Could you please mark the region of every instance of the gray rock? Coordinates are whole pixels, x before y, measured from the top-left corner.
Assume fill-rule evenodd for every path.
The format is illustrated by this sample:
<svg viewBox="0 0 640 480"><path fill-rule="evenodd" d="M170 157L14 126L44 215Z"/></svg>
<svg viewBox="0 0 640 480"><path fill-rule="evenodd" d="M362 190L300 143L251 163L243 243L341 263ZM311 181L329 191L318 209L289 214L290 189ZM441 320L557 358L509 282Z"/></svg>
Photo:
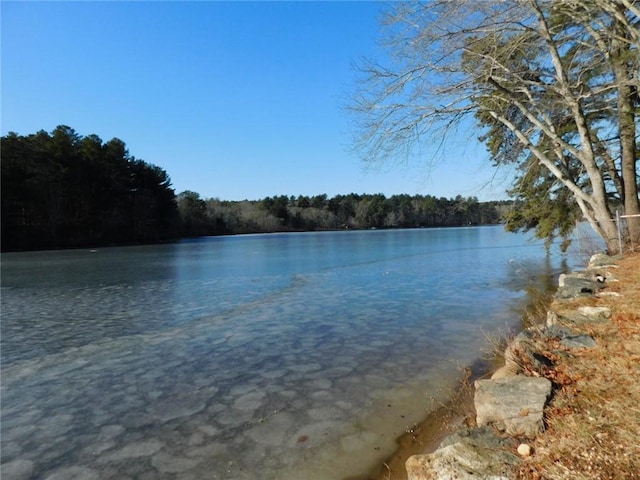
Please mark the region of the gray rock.
<svg viewBox="0 0 640 480"><path fill-rule="evenodd" d="M492 425L510 435L534 436L543 430L543 408L551 392L551 383L548 379L540 377L529 377L521 375L517 375L513 377L488 380L476 380L474 402L476 410L476 419L479 426Z"/></svg>
<svg viewBox="0 0 640 480"><path fill-rule="evenodd" d="M569 287L573 285L583 285L581 284L590 285L591 282L599 284L603 283L600 278L596 273L590 272L570 272L560 274L558 280L558 287L562 288L565 287Z"/></svg>
<svg viewBox="0 0 640 480"><path fill-rule="evenodd" d="M584 307L588 309L582 308L574 311L564 312L561 314L555 313L547 317L547 324L554 324L575 325L595 323L602 323L607 322L611 314L609 310L605 308L601 310L588 310L598 308L596 307Z"/></svg>
<svg viewBox="0 0 640 480"><path fill-rule="evenodd" d="M579 273L570 273L568 274L560 274L558 282L558 289L555 294L556 299L568 299L594 295L598 291L604 287L604 283L598 280L597 276L591 274Z"/></svg>
<svg viewBox="0 0 640 480"><path fill-rule="evenodd" d="M547 339L561 339L565 338L569 336L575 336L576 334L574 331L567 327L559 324L554 324L544 329L543 334Z"/></svg>
<svg viewBox="0 0 640 480"><path fill-rule="evenodd" d="M568 348L592 348L597 345L596 341L589 335L568 335L561 339L560 344Z"/></svg>
<svg viewBox="0 0 640 480"><path fill-rule="evenodd" d="M608 284L613 283L618 281L610 269L614 266L609 266L605 268L588 268L583 272L585 276L605 286ZM614 268L618 268L617 266Z"/></svg>
<svg viewBox="0 0 640 480"><path fill-rule="evenodd" d="M446 438L440 447L433 454L415 455L409 458L406 463L407 475L408 480L425 480L429 479L448 480L461 479L506 480L510 478L509 473L510 466L519 462L519 458L509 451L509 441L498 437L492 429L487 427L482 427L470 430L464 429Z"/></svg>
<svg viewBox="0 0 640 480"><path fill-rule="evenodd" d="M590 259L588 264L591 268L595 267L610 266L615 264L618 259L619 261L622 257L618 255L614 256L609 256L603 253L594 254Z"/></svg>
<svg viewBox="0 0 640 480"><path fill-rule="evenodd" d="M611 318L611 310L607 307L595 307L586 306L578 308L578 312L585 317L590 321L595 322L603 322Z"/></svg>
<svg viewBox="0 0 640 480"><path fill-rule="evenodd" d="M457 443L465 443L493 448L509 448L513 446L513 439L502 437L497 435L494 429L488 426L481 426L483 427L471 428L462 428L444 438L439 447L440 448Z"/></svg>

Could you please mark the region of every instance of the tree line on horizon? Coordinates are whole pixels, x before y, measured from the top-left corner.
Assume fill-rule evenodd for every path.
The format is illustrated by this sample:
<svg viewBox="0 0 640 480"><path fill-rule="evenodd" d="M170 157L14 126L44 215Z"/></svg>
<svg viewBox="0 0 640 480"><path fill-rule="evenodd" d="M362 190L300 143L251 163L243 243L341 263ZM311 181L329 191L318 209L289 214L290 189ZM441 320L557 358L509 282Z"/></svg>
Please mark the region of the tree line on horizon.
<svg viewBox="0 0 640 480"><path fill-rule="evenodd" d="M286 231L305 231L386 228L411 228L499 224L512 202L506 201L479 202L475 197L438 198L430 195L413 195L401 194L387 197L383 194L359 194L337 195L330 198L325 194L313 196L274 196L255 201L224 201L216 198L202 199L198 193L186 190L178 195L178 207L183 224L183 234L189 236Z"/></svg>
<svg viewBox="0 0 640 480"><path fill-rule="evenodd" d="M176 195L167 171L130 155L123 140L115 138L104 143L96 134L81 136L68 126L60 125L50 133L44 131L22 136L12 132L2 137L1 148L1 238L3 251L28 250L106 245L153 243L194 236L291 231L479 225L499 223L511 202L479 202L476 197L437 198L430 195L394 195L388 198L381 194L347 194L329 198L326 194L313 196L275 196L258 200L226 201L215 198L202 199L197 192L185 191Z"/></svg>

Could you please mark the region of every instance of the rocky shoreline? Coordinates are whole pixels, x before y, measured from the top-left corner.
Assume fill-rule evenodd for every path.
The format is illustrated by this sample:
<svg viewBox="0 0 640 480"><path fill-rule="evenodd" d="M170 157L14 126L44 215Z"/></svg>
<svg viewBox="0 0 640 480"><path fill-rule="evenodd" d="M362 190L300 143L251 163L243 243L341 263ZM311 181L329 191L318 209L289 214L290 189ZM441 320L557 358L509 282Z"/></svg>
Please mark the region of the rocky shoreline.
<svg viewBox="0 0 640 480"><path fill-rule="evenodd" d="M469 419L472 426L465 426L444 438L434 452L412 455L406 462L407 480L456 479L514 479L518 464L532 454L531 440L545 430L545 409L557 390L562 388L563 380L554 367L560 359L570 357L577 351L594 348L598 343L592 336L582 333L586 326L610 321L611 311L608 307L592 306L571 306L572 300L587 297L614 296L616 292L607 291L607 287L616 280L612 272L618 259L599 254L592 257L585 271L561 275L554 301L545 319L521 332L510 342L504 353L504 365L494 372L491 378L475 380L473 402L475 409L475 419Z"/></svg>

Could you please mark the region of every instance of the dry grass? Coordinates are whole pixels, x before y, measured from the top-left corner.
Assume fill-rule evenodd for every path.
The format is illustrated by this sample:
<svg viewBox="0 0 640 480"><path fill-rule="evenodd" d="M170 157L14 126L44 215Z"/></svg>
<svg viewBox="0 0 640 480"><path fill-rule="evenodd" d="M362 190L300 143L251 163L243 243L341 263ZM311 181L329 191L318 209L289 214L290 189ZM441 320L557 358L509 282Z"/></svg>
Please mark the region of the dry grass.
<svg viewBox="0 0 640 480"><path fill-rule="evenodd" d="M553 299L553 292L543 292L533 286L527 291L527 295L530 300L522 312L522 320L517 330L507 328L496 332L488 333L484 332L484 345L481 350L482 359L492 366L492 372L505 364L505 351L507 346L511 344L518 333L525 329L535 330L541 328L546 325L546 320L547 314ZM475 416L475 411L470 413Z"/></svg>
<svg viewBox="0 0 640 480"><path fill-rule="evenodd" d="M613 315L610 322L585 327L583 332L593 336L598 344L595 348L572 351L570 356L556 356L556 365L545 373L558 388L547 410L546 419L546 431L532 442L534 454L519 466L517 477L524 480L555 479L640 479L640 254L636 253L619 262L619 268L612 271L619 282L611 284L607 290L621 293L619 297L609 296L553 305L558 309L583 305L610 306ZM550 345L549 350L554 350L558 345Z"/></svg>

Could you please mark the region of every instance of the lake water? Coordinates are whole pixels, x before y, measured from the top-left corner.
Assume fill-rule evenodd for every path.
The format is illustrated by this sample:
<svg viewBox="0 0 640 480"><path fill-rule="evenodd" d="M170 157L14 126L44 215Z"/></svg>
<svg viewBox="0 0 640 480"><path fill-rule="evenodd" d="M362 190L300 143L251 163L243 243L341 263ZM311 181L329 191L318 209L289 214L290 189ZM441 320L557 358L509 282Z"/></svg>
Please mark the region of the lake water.
<svg viewBox="0 0 640 480"><path fill-rule="evenodd" d="M2 254L2 402L1 433L2 479L40 478L47 479L336 479L365 475L394 451L396 437L425 417L432 405L448 397L463 368L478 359L488 336L518 325L528 286L548 286L561 271L584 265L584 257L553 252L547 257L542 244L495 227L276 234L206 238L166 245L48 252Z"/></svg>

